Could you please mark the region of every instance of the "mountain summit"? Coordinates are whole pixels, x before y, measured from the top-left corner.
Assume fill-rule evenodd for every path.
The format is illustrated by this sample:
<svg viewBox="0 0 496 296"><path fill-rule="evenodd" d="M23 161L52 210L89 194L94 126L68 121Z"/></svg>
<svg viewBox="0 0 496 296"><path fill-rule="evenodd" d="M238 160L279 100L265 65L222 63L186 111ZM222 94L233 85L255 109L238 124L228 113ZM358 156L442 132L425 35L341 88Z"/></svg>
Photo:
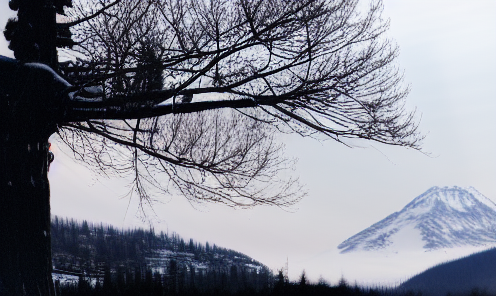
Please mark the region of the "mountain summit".
<svg viewBox="0 0 496 296"><path fill-rule="evenodd" d="M375 224L342 242L338 247L342 253L357 251L365 251L380 250L398 252L407 249L422 249L427 252L437 249L464 246L480 246L496 244L496 204L480 193L474 187L462 188L456 187L433 187L414 199L400 211L392 214Z"/></svg>

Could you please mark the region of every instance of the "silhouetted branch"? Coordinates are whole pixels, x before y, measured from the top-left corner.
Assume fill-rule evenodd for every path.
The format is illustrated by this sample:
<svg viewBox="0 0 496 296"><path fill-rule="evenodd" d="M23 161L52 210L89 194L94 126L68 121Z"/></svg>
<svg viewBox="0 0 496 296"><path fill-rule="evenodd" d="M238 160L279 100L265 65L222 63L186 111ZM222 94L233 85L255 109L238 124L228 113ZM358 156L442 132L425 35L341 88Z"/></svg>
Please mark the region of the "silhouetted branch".
<svg viewBox="0 0 496 296"><path fill-rule="evenodd" d="M237 207L249 207L260 204L288 206L299 200L304 194L296 180L277 181L279 172L286 169L290 163L282 157L282 145L275 143L273 127L233 111L225 110L204 112L146 119L141 119L140 124L134 123L124 124L120 121L88 121L84 123L66 124L64 129L59 132L62 139L73 148L78 159L103 172L116 172L120 174L133 174L137 192L143 197L148 196L146 188L152 187L164 192L170 192L167 184L171 185L192 201L209 201L220 202ZM167 178L161 177L158 172L166 173Z"/></svg>
<svg viewBox="0 0 496 296"><path fill-rule="evenodd" d="M101 9L90 15L74 21L66 23L58 23L57 26L61 28L67 28L75 26L84 22L86 22L92 19L97 17L113 6L121 2L121 0L117 0L113 2L101 8Z"/></svg>
<svg viewBox="0 0 496 296"><path fill-rule="evenodd" d="M105 147L115 143L132 151L124 171L133 170L136 191L143 195L147 183L167 191L149 169L164 172L168 183L190 199L224 202L234 206L265 204L289 205L302 196L289 191L294 181L277 183L276 174L283 162L278 162L270 134L278 130L308 135L319 133L341 142L347 138L360 138L419 149L422 138L418 133L414 113L405 111L403 104L408 92L395 65L398 49L384 36L389 24L381 18L382 5L380 1L372 0L367 10L359 7L358 0L231 1L161 0L125 1L105 7L104 11L74 26L74 37L79 44L73 48L80 57L61 66L61 70L73 85L61 127L67 128L60 133L67 143L82 151L79 155L92 155L97 161L97 167L106 170L117 165L105 160ZM232 152L225 151L226 161L219 161L219 141L228 143ZM82 19L83 7L75 5L71 19ZM276 193L263 197L272 183L281 185ZM170 150L174 143L180 143L187 153ZM240 109L235 118L226 108ZM92 0L80 0L82 5L91 5ZM252 138L253 133L269 138ZM209 154L210 158L196 157ZM255 167L247 169L248 162ZM212 131L204 130L207 125Z"/></svg>

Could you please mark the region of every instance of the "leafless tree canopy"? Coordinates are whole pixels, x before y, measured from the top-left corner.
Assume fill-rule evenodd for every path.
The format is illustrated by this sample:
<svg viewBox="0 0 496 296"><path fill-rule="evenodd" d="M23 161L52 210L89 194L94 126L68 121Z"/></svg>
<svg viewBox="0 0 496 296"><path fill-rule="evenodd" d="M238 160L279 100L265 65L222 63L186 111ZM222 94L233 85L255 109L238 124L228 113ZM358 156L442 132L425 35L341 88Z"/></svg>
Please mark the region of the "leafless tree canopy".
<svg viewBox="0 0 496 296"><path fill-rule="evenodd" d="M307 134L320 133L339 141L348 138L361 138L418 149L420 139L412 113L404 112L403 105L407 91L394 63L398 49L384 36L389 24L381 18L382 3L374 0L366 6L356 0L116 0L78 0L66 18L79 45L72 49L77 60L62 64L61 70L74 86L60 134L63 140L84 160L102 169L132 173L135 178L135 191L143 197L149 197L145 189L151 186L167 191L175 189L191 200L220 202L239 207L266 204L285 206L293 204L302 196L298 183L292 179L283 181L277 176L289 163L281 156L282 146L274 141L274 134L280 130Z"/></svg>
<svg viewBox="0 0 496 296"><path fill-rule="evenodd" d="M79 159L106 173L120 172L134 177L133 189L146 201L152 200L150 187L166 192L176 189L191 201L206 201L221 202L231 206L242 207L264 204L283 206L288 206L295 202L302 194L296 180L277 180L279 171L285 169L289 164L283 157L282 145L274 142L274 130L271 126L229 110L205 111L193 114L179 114L148 119L124 120L118 122L100 121L88 121L84 123L69 124L61 131L62 139L74 149Z"/></svg>

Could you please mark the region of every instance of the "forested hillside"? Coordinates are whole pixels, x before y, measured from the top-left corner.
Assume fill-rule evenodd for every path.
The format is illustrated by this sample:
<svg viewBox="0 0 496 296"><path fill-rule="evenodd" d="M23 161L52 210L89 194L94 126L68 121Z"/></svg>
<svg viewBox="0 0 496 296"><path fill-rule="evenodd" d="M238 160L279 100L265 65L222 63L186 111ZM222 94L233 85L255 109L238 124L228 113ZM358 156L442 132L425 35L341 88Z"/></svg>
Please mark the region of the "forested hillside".
<svg viewBox="0 0 496 296"><path fill-rule="evenodd" d="M72 274L74 279L79 279L73 282L74 286L87 284L106 291L117 290L121 294L123 289L148 287L157 290L165 290L175 293L191 290L210 291L221 289L232 291L249 289L260 290L269 288L273 276L270 270L262 264L241 253L209 244L201 244L191 239L187 242L177 234L155 233L154 230L132 229L125 230L117 229L110 225L88 223L87 221L79 222L72 219L64 219L55 216L52 220L52 257L55 274ZM65 281L66 277L56 283L67 287L71 282Z"/></svg>
<svg viewBox="0 0 496 296"><path fill-rule="evenodd" d="M496 273L495 269L496 263L496 247L491 249L455 260L437 265L413 277L402 284L399 288L401 290L416 290L421 291L424 296L447 295L447 294L458 295L467 295L477 290L482 291L488 295L496 295Z"/></svg>

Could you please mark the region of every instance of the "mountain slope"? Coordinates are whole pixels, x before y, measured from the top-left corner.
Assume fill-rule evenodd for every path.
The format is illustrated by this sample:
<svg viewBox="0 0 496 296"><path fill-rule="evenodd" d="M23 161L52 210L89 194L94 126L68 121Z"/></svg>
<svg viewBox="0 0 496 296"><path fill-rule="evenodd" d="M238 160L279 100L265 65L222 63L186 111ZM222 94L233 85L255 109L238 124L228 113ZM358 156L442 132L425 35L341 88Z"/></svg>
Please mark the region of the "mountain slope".
<svg viewBox="0 0 496 296"><path fill-rule="evenodd" d="M478 289L487 293L492 294L496 294L496 249L491 249L486 251L474 254L467 257L438 265L427 270L413 277L398 287L399 290L408 291L421 291L423 295L447 295L448 293L457 294L464 294L468 295L474 289Z"/></svg>
<svg viewBox="0 0 496 296"><path fill-rule="evenodd" d="M143 277L147 271L162 282L164 278L179 277L183 280L199 283L206 280L214 285L224 277L233 276L244 278L247 283L257 289L267 284L272 273L265 265L239 252L207 243L201 244L193 240L185 241L178 234L155 233L153 229L148 230L138 229L119 230L110 225L95 224L54 217L51 224L52 254L54 273L74 275L90 275L93 279L98 278L102 279L106 271L114 277L127 273L126 280Z"/></svg>
<svg viewBox="0 0 496 296"><path fill-rule="evenodd" d="M433 187L405 206L401 211L394 213L368 228L342 242L338 247L342 253L357 251L385 250L397 252L409 248L422 248L425 252L443 248L449 248L465 246L480 246L496 244L496 204L484 196L472 187L462 188L456 187Z"/></svg>

